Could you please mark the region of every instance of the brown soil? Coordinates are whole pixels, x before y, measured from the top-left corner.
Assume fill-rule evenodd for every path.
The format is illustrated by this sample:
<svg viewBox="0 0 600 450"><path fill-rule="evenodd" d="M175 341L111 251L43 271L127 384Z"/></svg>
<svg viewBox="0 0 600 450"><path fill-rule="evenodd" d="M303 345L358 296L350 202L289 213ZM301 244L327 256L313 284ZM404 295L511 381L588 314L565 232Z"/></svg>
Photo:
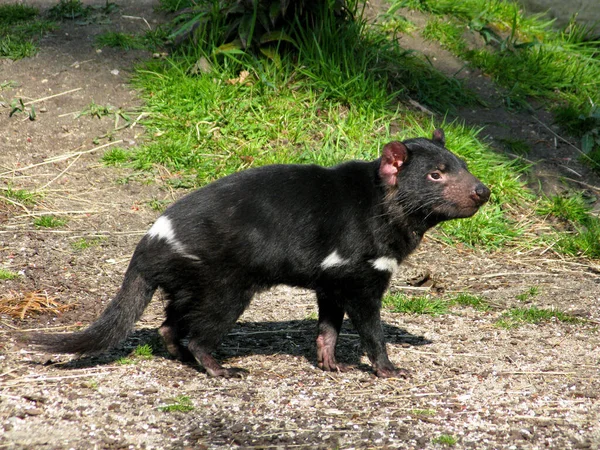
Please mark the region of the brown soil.
<svg viewBox="0 0 600 450"><path fill-rule="evenodd" d="M169 191L159 174L150 182L128 170L107 168L99 162L106 145L136 146L144 132L139 125L115 132L114 116L101 119L76 115L93 101L136 112L141 103L128 81L134 62L152 56L143 51L95 50L94 36L107 30L141 31L163 19L152 10L153 1L124 1L107 19L82 26L67 22L42 41L38 56L15 62L0 60L0 82L13 81L19 85L1 90L0 129L0 188L18 188L45 193L37 206L0 203L0 267L23 274L18 279L0 281L0 297L40 294L71 308L57 315L0 316L0 448L86 449L91 448L437 448L440 435L455 436L458 448L600 448L600 310L600 264L596 261L559 258L551 248L492 254L445 246L430 236L395 278L392 289L429 292L428 288L409 285L416 272L430 271L437 290L470 292L484 296L495 306L487 313L457 306L450 314L434 317L383 313L391 360L412 372L410 380L374 378L351 325L346 323L338 350L340 359L356 367L347 373L325 373L317 369L314 346L316 307L312 292L283 287L259 295L221 347L218 356L225 364L249 369L249 376L241 380L210 379L195 367L168 358L155 332L162 319L163 300L158 295L129 339L122 346L100 357L76 359L43 353L16 340L24 330L49 328L60 330L92 321L115 293L137 241L158 215L148 204L153 199L171 201L183 193ZM529 157L538 162L532 180L542 179L550 192L561 188L558 178L567 174L577 186L600 187L600 182L579 165L575 149L555 136L560 133L544 110L534 114L507 111L499 100L503 96L481 73L462 71L468 85L482 93L492 107L461 110L458 115L471 124L481 125L493 144L508 136L528 141L534 150ZM540 291L532 300L538 307L554 307L588 319L586 324L545 323L506 330L493 325L505 308L523 304L515 297L536 285ZM422 41L416 33L403 44L434 56L437 65L451 72L463 64L437 46ZM31 122L24 113L9 117L11 99L35 100L58 95L36 103L37 119ZM32 220L42 212L70 218L66 225L56 229L37 229ZM151 359L132 358L133 364L116 363L136 347L149 342L157 350ZM165 411L161 408L183 397L190 398L191 411ZM99 238L87 249L73 247L81 238Z"/></svg>

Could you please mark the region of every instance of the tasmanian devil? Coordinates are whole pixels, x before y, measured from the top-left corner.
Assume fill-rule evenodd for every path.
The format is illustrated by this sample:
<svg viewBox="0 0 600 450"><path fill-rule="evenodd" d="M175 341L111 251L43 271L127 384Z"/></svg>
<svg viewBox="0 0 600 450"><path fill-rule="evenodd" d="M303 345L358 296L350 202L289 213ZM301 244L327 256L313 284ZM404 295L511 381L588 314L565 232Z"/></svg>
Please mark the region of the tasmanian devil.
<svg viewBox="0 0 600 450"><path fill-rule="evenodd" d="M438 128L431 139L417 138L385 145L379 159L369 162L351 161L329 168L312 165L273 165L248 170L225 177L184 197L167 208L137 245L119 292L96 322L79 333L32 336L32 341L56 352L88 354L102 351L122 341L142 314L157 288L162 288L167 295L166 318L159 331L169 352L182 359L192 357L212 376L241 376L243 369L222 367L211 354L248 305L255 293L278 284L310 288L316 292L319 311L317 345L317 366L328 371L344 370L335 357L336 341L346 312L353 323L376 373L379 377L406 376L406 370L395 368L388 358L380 317L381 300L394 270L417 246L428 229L445 220L472 216L489 198L490 190L468 171L465 163L445 148L444 132Z"/></svg>

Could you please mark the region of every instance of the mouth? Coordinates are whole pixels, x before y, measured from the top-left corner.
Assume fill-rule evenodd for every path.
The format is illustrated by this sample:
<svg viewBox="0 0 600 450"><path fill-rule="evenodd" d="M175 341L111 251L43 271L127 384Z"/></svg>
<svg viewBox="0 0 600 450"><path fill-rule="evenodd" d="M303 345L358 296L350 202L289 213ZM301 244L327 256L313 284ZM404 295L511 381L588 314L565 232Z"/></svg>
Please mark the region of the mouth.
<svg viewBox="0 0 600 450"><path fill-rule="evenodd" d="M443 216L448 220L453 219L464 218L468 218L474 215L480 208L485 202L478 204L473 202L469 205L447 204L441 206L437 208L437 213Z"/></svg>

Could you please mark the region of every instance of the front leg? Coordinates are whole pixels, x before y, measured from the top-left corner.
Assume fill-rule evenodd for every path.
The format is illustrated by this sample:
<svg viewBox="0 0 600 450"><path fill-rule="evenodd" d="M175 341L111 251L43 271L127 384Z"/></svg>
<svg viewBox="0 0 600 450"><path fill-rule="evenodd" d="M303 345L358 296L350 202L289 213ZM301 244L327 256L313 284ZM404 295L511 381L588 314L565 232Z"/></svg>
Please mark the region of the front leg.
<svg viewBox="0 0 600 450"><path fill-rule="evenodd" d="M361 293L357 292L353 292L351 297L347 297L346 310L348 314L359 334L363 346L372 365L376 375L383 378L396 377L409 378L409 370L396 368L389 359L387 352L380 315L382 294L376 294L366 289Z"/></svg>

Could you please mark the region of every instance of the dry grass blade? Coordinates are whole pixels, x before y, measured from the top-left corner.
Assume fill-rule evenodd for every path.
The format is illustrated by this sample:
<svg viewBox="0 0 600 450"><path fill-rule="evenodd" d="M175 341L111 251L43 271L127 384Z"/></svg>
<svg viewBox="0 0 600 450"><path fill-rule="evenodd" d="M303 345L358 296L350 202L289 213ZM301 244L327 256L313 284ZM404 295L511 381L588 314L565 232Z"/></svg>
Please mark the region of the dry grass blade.
<svg viewBox="0 0 600 450"><path fill-rule="evenodd" d="M117 140L93 148L88 150L75 152L64 154L49 158L39 163L20 168L12 169L8 171L0 173L0 177L4 177L8 175L13 174L17 172L23 172L27 170L41 166L58 162L75 157L78 157L85 154L94 152L109 146L119 144L123 142L123 140Z"/></svg>
<svg viewBox="0 0 600 450"><path fill-rule="evenodd" d="M0 314L5 314L18 319L24 320L27 315L31 316L35 314L47 313L48 312L58 315L63 312L73 308L75 304L66 305L61 303L55 298L50 296L45 292L38 292L32 291L24 294L15 292L11 292L7 294L0 296Z"/></svg>
<svg viewBox="0 0 600 450"><path fill-rule="evenodd" d="M26 106L44 101L50 99L61 96L76 92L84 88L76 88L67 91L52 95L37 99L24 103L24 106Z"/></svg>

